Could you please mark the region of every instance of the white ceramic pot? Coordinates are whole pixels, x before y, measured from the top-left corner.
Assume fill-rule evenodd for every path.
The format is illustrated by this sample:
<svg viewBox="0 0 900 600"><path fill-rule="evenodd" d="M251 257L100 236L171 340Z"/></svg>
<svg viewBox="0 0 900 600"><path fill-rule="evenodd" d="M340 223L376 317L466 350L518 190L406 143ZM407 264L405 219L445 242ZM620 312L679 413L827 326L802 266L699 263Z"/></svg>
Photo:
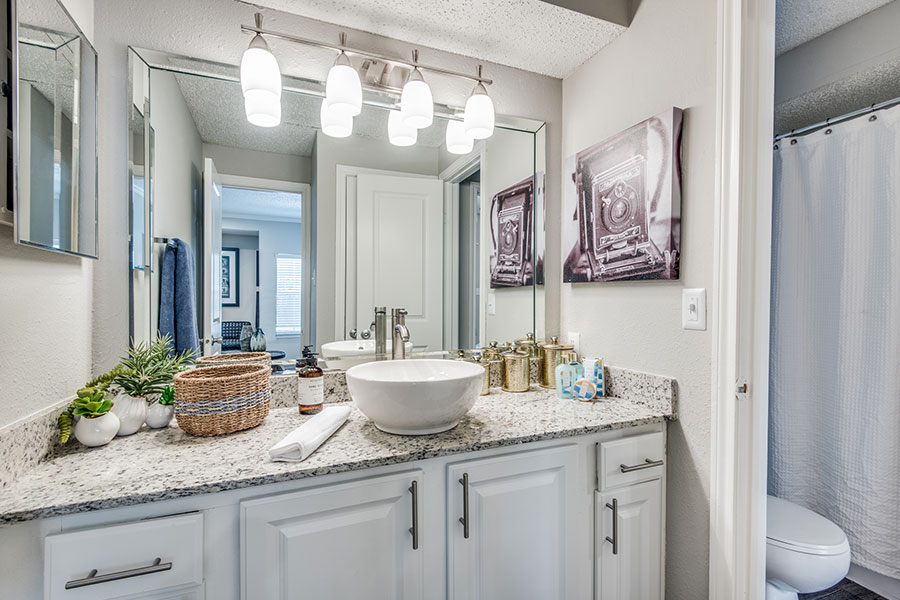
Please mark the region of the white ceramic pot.
<svg viewBox="0 0 900 600"><path fill-rule="evenodd" d="M74 427L73 431L76 439L81 443L89 447L95 447L104 445L110 442L117 434L119 430L120 422L117 416L110 411L102 416L94 418L80 417Z"/></svg>
<svg viewBox="0 0 900 600"><path fill-rule="evenodd" d="M125 436L133 434L139 430L147 418L147 403L144 397L133 397L123 392L116 396L112 411L119 418L120 424L117 436Z"/></svg>
<svg viewBox="0 0 900 600"><path fill-rule="evenodd" d="M157 402L155 402L148 407L147 411L146 422L148 426L155 429L167 427L174 416L174 405L164 405Z"/></svg>

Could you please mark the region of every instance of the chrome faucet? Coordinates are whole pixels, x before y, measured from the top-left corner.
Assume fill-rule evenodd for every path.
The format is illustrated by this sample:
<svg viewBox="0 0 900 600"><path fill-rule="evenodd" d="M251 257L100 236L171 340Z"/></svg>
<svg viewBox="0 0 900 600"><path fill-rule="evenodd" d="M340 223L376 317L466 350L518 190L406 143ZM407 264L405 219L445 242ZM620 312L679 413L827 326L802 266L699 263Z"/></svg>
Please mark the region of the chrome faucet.
<svg viewBox="0 0 900 600"><path fill-rule="evenodd" d="M409 331L405 323L405 318L408 313L404 308L392 308L392 330L393 334L392 341L392 360L403 360L406 358L405 353L405 343L409 341L410 337Z"/></svg>
<svg viewBox="0 0 900 600"><path fill-rule="evenodd" d="M376 360L383 360L387 359L386 343L387 329L387 324L386 307L375 307L374 336L375 334L375 350Z"/></svg>

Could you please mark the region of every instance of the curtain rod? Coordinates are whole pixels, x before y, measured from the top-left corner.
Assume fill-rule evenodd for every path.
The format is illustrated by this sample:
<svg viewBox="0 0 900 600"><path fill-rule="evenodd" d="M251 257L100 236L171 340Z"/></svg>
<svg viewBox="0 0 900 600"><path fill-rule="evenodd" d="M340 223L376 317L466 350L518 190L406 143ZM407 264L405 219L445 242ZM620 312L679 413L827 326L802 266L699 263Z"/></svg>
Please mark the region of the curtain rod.
<svg viewBox="0 0 900 600"><path fill-rule="evenodd" d="M470 75L446 69L420 64L418 60L410 61L385 56L374 53L347 47L342 43L337 45L265 29L258 26L241 25L241 30L246 33L251 33L304 45L321 48L380 61L386 64L404 66L411 69L416 67L422 70L460 78L490 86L494 81L481 76L481 70L480 65L476 75Z"/></svg>
<svg viewBox="0 0 900 600"><path fill-rule="evenodd" d="M823 128L843 122L871 113L891 107L900 103L900 97L874 104L868 107L847 113L843 115L825 120L799 129L794 129L788 132L775 136L774 141L776 143L786 138L803 136Z"/></svg>

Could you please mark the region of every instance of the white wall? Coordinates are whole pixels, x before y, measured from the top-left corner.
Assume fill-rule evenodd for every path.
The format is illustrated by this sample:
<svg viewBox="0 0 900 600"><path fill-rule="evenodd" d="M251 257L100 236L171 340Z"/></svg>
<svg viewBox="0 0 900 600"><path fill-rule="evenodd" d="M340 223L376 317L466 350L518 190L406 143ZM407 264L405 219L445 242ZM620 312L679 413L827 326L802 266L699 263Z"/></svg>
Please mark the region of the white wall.
<svg viewBox="0 0 900 600"><path fill-rule="evenodd" d="M151 102L150 119L154 132L153 203L154 237L179 238L188 243L194 252L194 268L198 319L203 313L199 293L202 288L202 257L199 219L202 215L202 193L203 147L201 138L174 75L168 72L150 70ZM153 296L151 300L151 331L158 330L159 281L164 245L153 244L157 267L153 273ZM203 326L198 322L198 331L203 332Z"/></svg>
<svg viewBox="0 0 900 600"><path fill-rule="evenodd" d="M100 106L100 244L102 257L95 267L93 311L99 316L94 330L93 363L96 371L112 367L118 359L128 335L127 248L127 203L122 201L126 193L127 152L126 115L127 44L237 65L249 39L239 31L239 24L252 22L253 8L240 3L217 0L158 0L152 3L140 0L96 0L96 46L101 57L99 66ZM489 89L497 112L549 122L548 191L548 233L548 248L558 252L559 215L561 108L561 84L559 80L436 50L427 50L430 64L471 73L477 64L484 64L485 73L496 81ZM279 63L284 73L324 81L334 58L330 52L312 48L295 47L276 41L272 45L279 54ZM317 39L334 39L347 28L267 10L266 27L288 31L303 31L305 36ZM471 88L471 83L451 78L435 77L429 80L436 102L463 106ZM350 31L354 44L387 55L408 56L413 45L359 31ZM548 278L560 277L559 257L548 256ZM548 330L558 322L558 312L549 321Z"/></svg>
<svg viewBox="0 0 900 600"><path fill-rule="evenodd" d="M14 244L12 227L0 226L0 314L5 316L7 341L0 355L0 379L9 393L0 396L0 427L53 405L73 395L91 376L93 276L96 263L92 260L72 257ZM63 0L64 4L88 39L93 42L93 0ZM127 299L127 269L122 269L121 275ZM126 195L124 174L121 179L120 199ZM111 249L100 244L101 256ZM127 313L123 324L127 333Z"/></svg>
<svg viewBox="0 0 900 600"><path fill-rule="evenodd" d="M288 358L300 357L301 347L301 336L276 336L276 266L275 255L281 253L302 254L301 226L299 222L281 222L251 219L237 219L225 217L221 223L224 230L258 231L260 298L260 328L264 331L267 341L267 349L285 351ZM247 296L242 286L242 296Z"/></svg>
<svg viewBox="0 0 900 600"><path fill-rule="evenodd" d="M680 324L681 290L685 287L709 288L709 306L715 306L713 259L714 244L716 115L716 57L717 31L715 3L699 0L643 0L629 29L563 81L563 156L568 156L672 106L684 108L682 245L681 280L672 282L622 282L606 284L564 284L561 297L562 331L580 332L584 354L603 356L608 363L676 377L679 385L679 419L669 424L666 598L670 600L695 600L708 597L709 475L712 336L709 331L683 331ZM560 251L560 240L547 240Z"/></svg>
<svg viewBox="0 0 900 600"><path fill-rule="evenodd" d="M312 165L310 157L299 156L249 150L203 143L203 156L212 158L220 174L241 176L301 183L309 183L312 177L311 173Z"/></svg>

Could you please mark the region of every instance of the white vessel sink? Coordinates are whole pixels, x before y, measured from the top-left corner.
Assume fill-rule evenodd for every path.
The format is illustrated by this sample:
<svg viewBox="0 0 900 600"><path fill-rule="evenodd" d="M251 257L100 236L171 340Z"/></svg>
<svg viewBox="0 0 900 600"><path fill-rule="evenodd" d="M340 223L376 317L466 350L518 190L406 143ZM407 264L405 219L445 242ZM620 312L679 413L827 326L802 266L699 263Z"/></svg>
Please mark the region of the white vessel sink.
<svg viewBox="0 0 900 600"><path fill-rule="evenodd" d="M464 361L422 359L372 362L356 366L347 371L346 376L349 391L356 406L384 432L404 435L422 435L451 430L474 405L481 391L484 370L482 366Z"/></svg>
<svg viewBox="0 0 900 600"><path fill-rule="evenodd" d="M354 366L375 361L375 339L368 340L345 340L327 343L321 346L321 356L326 362L328 368L342 369L346 370ZM392 341L387 339L386 346L387 357L391 357L392 347ZM411 354L413 347L412 342L406 342L406 356Z"/></svg>

